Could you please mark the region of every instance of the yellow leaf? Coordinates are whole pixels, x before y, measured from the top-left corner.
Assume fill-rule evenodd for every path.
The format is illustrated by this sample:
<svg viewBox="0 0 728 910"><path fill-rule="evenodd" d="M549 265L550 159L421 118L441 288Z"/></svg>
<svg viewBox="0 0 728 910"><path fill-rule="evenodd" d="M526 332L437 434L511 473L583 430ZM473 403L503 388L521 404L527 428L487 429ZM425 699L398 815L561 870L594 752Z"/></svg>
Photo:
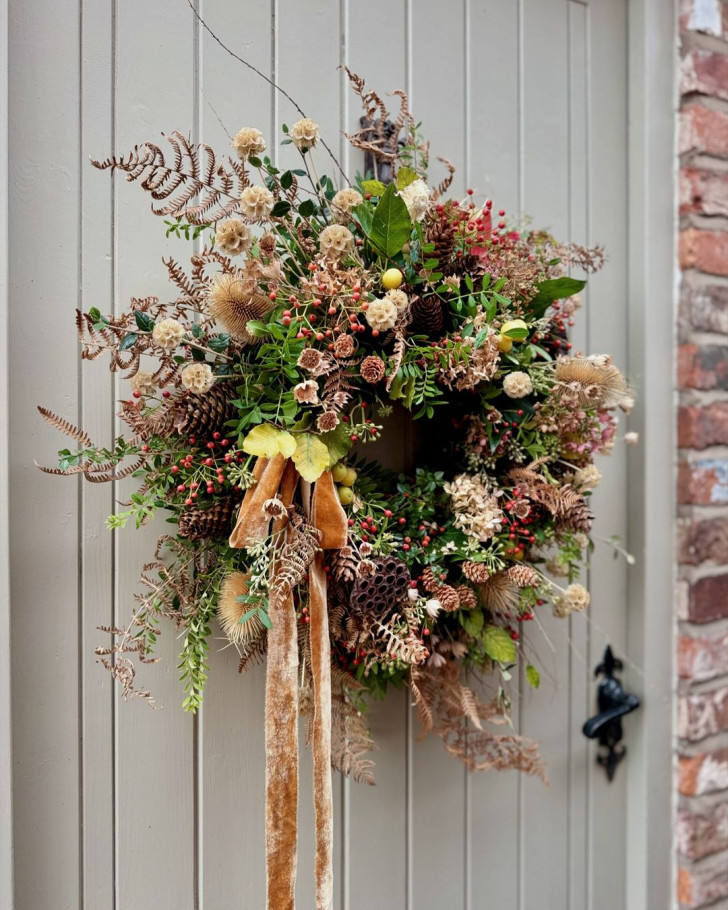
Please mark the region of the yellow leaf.
<svg viewBox="0 0 728 910"><path fill-rule="evenodd" d="M294 462L302 478L308 482L315 482L329 466L329 454L326 446L316 435L305 433L299 435L296 440L296 449L292 456Z"/></svg>
<svg viewBox="0 0 728 910"><path fill-rule="evenodd" d="M280 447L279 438L281 435L290 436L270 425L264 424L255 427L249 432L244 441L242 450L248 454L262 457L271 458L280 452Z"/></svg>
<svg viewBox="0 0 728 910"><path fill-rule="evenodd" d="M277 442L278 444L278 450L281 455L286 458L290 458L294 453L296 449L296 441L293 435L285 431L280 431Z"/></svg>

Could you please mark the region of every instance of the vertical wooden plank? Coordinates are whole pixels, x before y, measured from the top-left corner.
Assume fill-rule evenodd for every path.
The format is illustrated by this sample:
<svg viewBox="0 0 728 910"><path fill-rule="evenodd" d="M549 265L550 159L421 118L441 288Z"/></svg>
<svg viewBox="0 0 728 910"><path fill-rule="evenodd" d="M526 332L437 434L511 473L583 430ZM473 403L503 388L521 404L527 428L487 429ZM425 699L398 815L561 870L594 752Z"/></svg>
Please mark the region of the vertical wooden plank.
<svg viewBox="0 0 728 910"><path fill-rule="evenodd" d="M80 662L83 699L80 704L82 733L82 784L83 890L85 910L103 910L113 903L115 866L114 835L114 681L98 663L93 648L107 641L97 627L114 625L113 541L105 526L105 519L114 509L114 485L82 483L82 523L81 560ZM114 44L113 3L84 5L81 20L81 152L79 159L81 194L81 279L79 307L84 310L97 305L104 312L111 312L113 305L113 246L112 223L113 185L89 165L89 157L105 157L113 147L113 60ZM93 362L83 362L81 369L81 424L99 444L110 445L114 436L114 383L104 358ZM66 318L72 322L74 300L65 301Z"/></svg>
<svg viewBox="0 0 728 910"><path fill-rule="evenodd" d="M116 745L117 903L119 907L173 906L182 910L195 906L195 883L193 720L179 709L182 693L177 670L179 644L173 627L165 623L159 641L160 664L142 668L138 679L152 690L164 710L152 711L141 699L117 705ZM176 129L193 130L193 27L191 15L174 0L162 0L151 5L137 0L125 0L116 7L117 50L116 61L116 151L125 152L136 143ZM184 241L164 240L164 223L150 214L150 198L136 186L128 186L116 177L116 307L125 309L131 296L157 293L163 298L171 295L161 255L184 256ZM141 531L129 528L116 534L117 598L117 624L127 622L141 565L149 559L156 537L167 528L160 519ZM117 397L129 396L129 383L122 379L118 382ZM118 496L127 496L131 485L123 482Z"/></svg>
<svg viewBox="0 0 728 910"><path fill-rule="evenodd" d="M252 668L243 677L237 675L238 655L223 636L219 626L214 620L210 657L210 670L202 712L201 803L202 906L208 909L240 907L257 910L265 905L265 759L264 736L265 667ZM231 150L229 137L245 126L254 126L263 132L268 146L266 154L275 156L280 135L272 121L272 94L263 80L225 52L207 32L203 32L199 103L202 115L202 137L221 154ZM253 0L243 5L229 6L224 11L211 7L203 12L207 24L232 50L267 74L272 74L270 32L272 21L271 0Z"/></svg>
<svg viewBox="0 0 728 910"><path fill-rule="evenodd" d="M78 364L72 309L78 287L79 4L70 0L42 7L12 0L9 4L11 38L9 80L9 219L14 228L9 238L10 437L9 454L12 639L15 859L15 901L22 908L77 907L80 899L78 669L78 484L38 474L32 460L51 465L66 441L41 421L34 407L41 402L72 419L77 420ZM42 247L29 241L41 222Z"/></svg>
<svg viewBox="0 0 728 910"><path fill-rule="evenodd" d="M520 907L550 906L566 907L568 898L568 769L567 747L569 728L568 683L566 676L569 664L568 626L542 611L536 615L541 628L532 623L522 632L529 651L537 653L541 661L542 687L537 693L523 686L520 732L540 742L542 753L547 762L550 785L547 789L536 779L522 779L520 783L522 807ZM523 41L523 210L532 216L534 225L550 229L560 238L568 233L569 191L568 166L568 89L566 20L567 8L565 0L523 0Z"/></svg>

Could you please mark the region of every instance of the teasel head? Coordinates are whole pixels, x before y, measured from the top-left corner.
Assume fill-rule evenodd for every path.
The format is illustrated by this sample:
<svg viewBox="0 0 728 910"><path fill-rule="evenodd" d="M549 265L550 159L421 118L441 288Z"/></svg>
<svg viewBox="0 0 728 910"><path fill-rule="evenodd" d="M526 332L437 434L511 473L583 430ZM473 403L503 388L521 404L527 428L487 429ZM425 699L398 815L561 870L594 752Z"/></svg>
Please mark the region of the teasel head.
<svg viewBox="0 0 728 910"><path fill-rule="evenodd" d="M579 357L557 361L555 374L557 380L561 385L574 390L577 394L582 407L595 408L614 408L633 400L633 394L621 372L606 355L588 357Z"/></svg>
<svg viewBox="0 0 728 910"><path fill-rule="evenodd" d="M519 599L518 589L506 572L502 571L492 575L485 582L478 585L478 592L480 605L491 613L503 616L510 616L516 613Z"/></svg>
<svg viewBox="0 0 728 910"><path fill-rule="evenodd" d="M247 322L262 318L273 306L272 301L259 290L251 280L242 278L234 273L222 273L214 276L208 292L207 307L209 314L235 339L245 343L254 343L256 338L247 331Z"/></svg>
<svg viewBox="0 0 728 910"><path fill-rule="evenodd" d="M264 634L265 629L256 612L251 612L250 603L241 599L248 595L249 575L241 572L233 572L226 576L222 583L218 603L218 617L223 630L231 643L241 646L249 646Z"/></svg>

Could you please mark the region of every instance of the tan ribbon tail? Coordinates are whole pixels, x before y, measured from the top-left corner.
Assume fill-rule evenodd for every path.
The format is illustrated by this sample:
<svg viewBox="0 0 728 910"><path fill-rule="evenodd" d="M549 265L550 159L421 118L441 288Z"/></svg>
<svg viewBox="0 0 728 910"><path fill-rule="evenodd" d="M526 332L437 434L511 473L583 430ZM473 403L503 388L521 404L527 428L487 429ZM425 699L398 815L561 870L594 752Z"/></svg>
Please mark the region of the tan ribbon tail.
<svg viewBox="0 0 728 910"><path fill-rule="evenodd" d="M333 811L331 753L331 661L328 622L326 580L323 552L317 552L309 571L309 599L312 672L314 688L313 769L316 851L315 864L316 910L333 910Z"/></svg>
<svg viewBox="0 0 728 910"><path fill-rule="evenodd" d="M315 483L312 500L311 515L312 524L321 532L320 548L325 549L339 549L347 545L348 523L347 516L339 499L332 475L330 471L325 471Z"/></svg>
<svg viewBox="0 0 728 910"><path fill-rule="evenodd" d="M278 491L287 461L282 455L278 454L269 460L259 459L254 470L254 475L263 461L260 474L255 485L247 491L239 510L237 521L229 540L230 547L236 549L246 547L264 538L267 534L270 520L263 512L263 505L267 499L274 498Z"/></svg>
<svg viewBox="0 0 728 910"><path fill-rule="evenodd" d="M298 827L297 818L298 796L298 639L295 609L292 592L282 596L271 596L268 612L273 626L268 633L265 727L266 763L266 846L267 910L294 910ZM293 464L289 461L279 479L281 499L287 507L292 502L299 477ZM274 522L274 531L280 531L286 523L285 519Z"/></svg>

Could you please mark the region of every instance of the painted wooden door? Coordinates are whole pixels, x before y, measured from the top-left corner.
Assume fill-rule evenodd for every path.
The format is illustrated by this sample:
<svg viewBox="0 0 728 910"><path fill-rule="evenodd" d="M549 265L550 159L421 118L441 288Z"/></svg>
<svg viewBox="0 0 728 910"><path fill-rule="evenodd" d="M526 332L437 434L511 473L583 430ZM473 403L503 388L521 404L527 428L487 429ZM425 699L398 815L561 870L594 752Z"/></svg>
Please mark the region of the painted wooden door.
<svg viewBox="0 0 728 910"><path fill-rule="evenodd" d="M161 255L185 256L185 249L149 214L147 196L88 167L88 161L176 128L224 148L240 125L258 125L271 140L293 113L289 103L233 58L195 21L185 0L59 0L44 5L11 0L10 157L12 650L16 904L23 910L260 910L264 904L263 837L263 674L236 675L236 656L216 634L204 710L196 719L181 713L173 630L161 636L161 662L140 675L165 709L153 712L143 702L122 703L92 652L101 637L94 627L122 622L129 612L138 573L160 528L108 534L103 520L126 491L39 476L32 461L52 462L59 440L33 412L38 402L77 420L99 440L112 439L114 402L125 389L98 364L79 365L73 307L122 308L131 296L167 292ZM626 0L307 0L196 0L202 15L225 44L287 88L318 123L350 174L363 164L340 136L360 115L338 65L345 62L382 92L404 86L433 150L457 164L456 193L471 187L511 213L526 213L561 237L608 247L608 266L592 282L573 336L574 348L626 357ZM549 767L550 787L512 773L469 775L434 741L420 742L412 711L403 693L372 709L371 722L379 746L375 789L336 779L336 899L339 910L512 910L617 910L625 905L625 775L608 785L579 729L593 706L593 671L606 641L625 651L626 570L601 543L588 571L594 601L589 615L560 623L546 618L527 635L545 679L538 694L519 685L515 719L520 731L539 740ZM623 455L608 461L597 499L596 537L625 532L627 491ZM302 787L299 908L311 907L313 854L310 791ZM302 781L311 779L310 756L303 757Z"/></svg>

